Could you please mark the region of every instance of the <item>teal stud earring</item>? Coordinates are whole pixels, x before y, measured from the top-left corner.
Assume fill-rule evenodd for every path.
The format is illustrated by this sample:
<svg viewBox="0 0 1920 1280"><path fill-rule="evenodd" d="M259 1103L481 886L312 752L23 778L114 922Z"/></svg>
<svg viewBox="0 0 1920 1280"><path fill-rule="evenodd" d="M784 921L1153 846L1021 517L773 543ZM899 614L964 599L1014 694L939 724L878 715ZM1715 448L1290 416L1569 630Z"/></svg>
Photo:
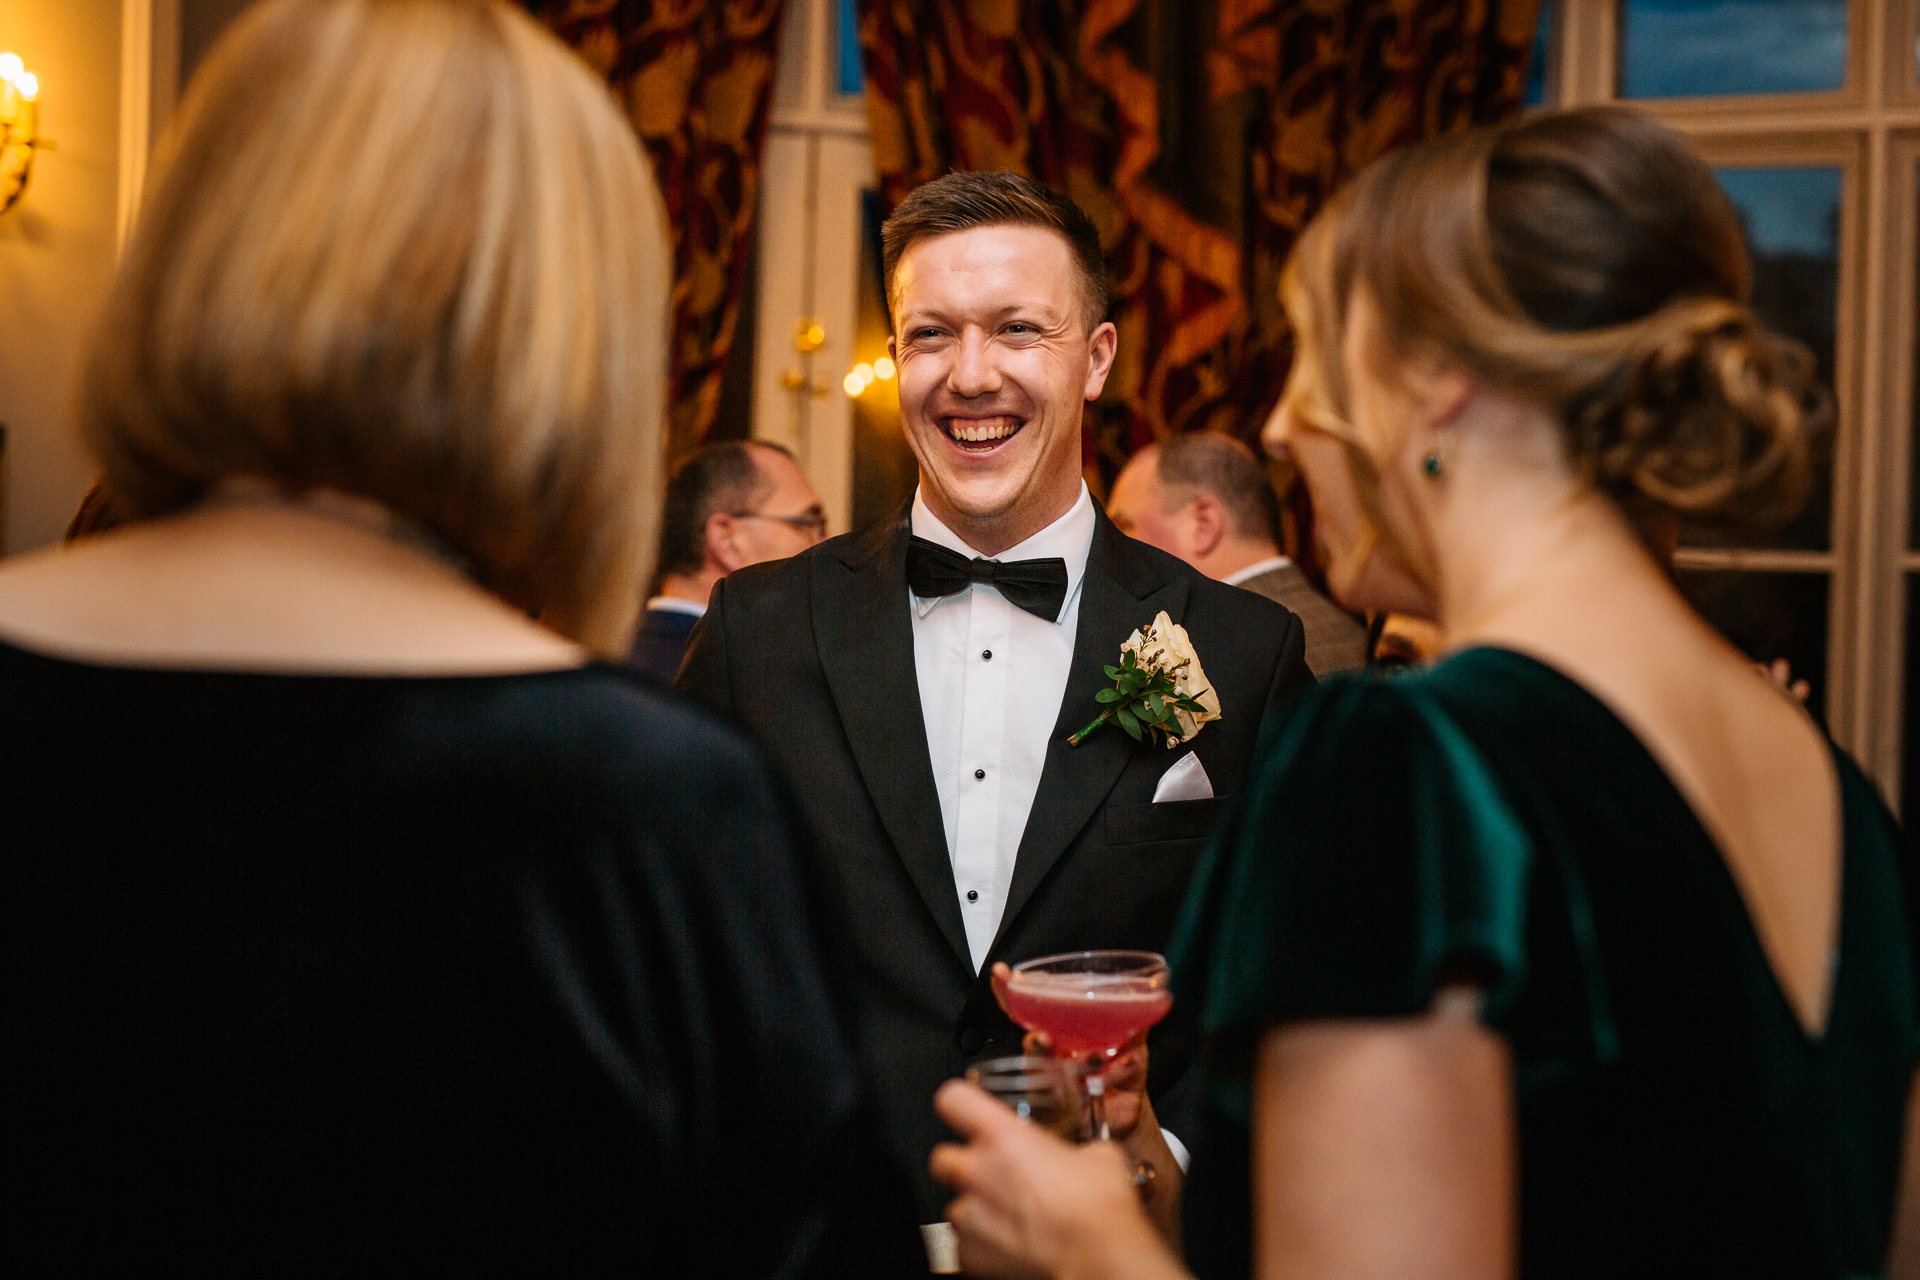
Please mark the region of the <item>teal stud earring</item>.
<svg viewBox="0 0 1920 1280"><path fill-rule="evenodd" d="M1441 455L1437 450L1427 454L1424 459L1424 469L1427 477L1439 477L1444 468L1444 463Z"/></svg>

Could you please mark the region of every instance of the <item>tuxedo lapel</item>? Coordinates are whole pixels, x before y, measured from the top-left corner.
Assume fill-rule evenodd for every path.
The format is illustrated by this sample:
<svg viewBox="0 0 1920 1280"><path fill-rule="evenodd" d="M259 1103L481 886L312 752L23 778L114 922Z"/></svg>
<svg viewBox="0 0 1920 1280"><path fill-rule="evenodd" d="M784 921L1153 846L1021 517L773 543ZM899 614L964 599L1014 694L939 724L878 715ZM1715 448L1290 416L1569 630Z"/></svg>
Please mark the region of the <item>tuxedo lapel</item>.
<svg viewBox="0 0 1920 1280"><path fill-rule="evenodd" d="M960 911L920 702L906 583L907 516L904 508L898 521L877 525L838 554L817 556L813 573L813 626L825 675L857 766L886 831L940 929L970 972L973 964Z"/></svg>
<svg viewBox="0 0 1920 1280"><path fill-rule="evenodd" d="M1004 934L1045 876L1099 808L1137 751L1146 750L1116 725L1108 725L1074 748L1066 740L1099 712L1094 694L1110 683L1103 668L1118 661L1121 645L1134 629L1152 621L1161 609L1177 620L1183 616L1189 587L1183 577L1167 576L1143 556L1136 555L1131 544L1096 507L1097 521L1083 583L1073 658L1058 718L1048 744L1041 779L1021 842L1000 929Z"/></svg>

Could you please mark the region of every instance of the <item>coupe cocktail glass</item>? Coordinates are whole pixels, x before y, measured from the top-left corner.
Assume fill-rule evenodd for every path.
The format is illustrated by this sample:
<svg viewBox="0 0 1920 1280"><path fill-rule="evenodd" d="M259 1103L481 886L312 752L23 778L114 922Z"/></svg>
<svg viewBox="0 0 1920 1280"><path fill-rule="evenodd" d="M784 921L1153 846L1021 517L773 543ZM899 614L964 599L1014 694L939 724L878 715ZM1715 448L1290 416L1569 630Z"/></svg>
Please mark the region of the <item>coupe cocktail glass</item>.
<svg viewBox="0 0 1920 1280"><path fill-rule="evenodd" d="M1104 1140L1108 1135L1103 1103L1104 1085L1100 1072L1132 1037L1160 1022L1171 1009L1170 971L1163 956L1152 952L1098 950L1047 956L1024 962L1013 967L1004 995L1008 1013L1020 1026L1048 1037L1054 1052L1077 1060L1082 1064L1095 1132Z"/></svg>

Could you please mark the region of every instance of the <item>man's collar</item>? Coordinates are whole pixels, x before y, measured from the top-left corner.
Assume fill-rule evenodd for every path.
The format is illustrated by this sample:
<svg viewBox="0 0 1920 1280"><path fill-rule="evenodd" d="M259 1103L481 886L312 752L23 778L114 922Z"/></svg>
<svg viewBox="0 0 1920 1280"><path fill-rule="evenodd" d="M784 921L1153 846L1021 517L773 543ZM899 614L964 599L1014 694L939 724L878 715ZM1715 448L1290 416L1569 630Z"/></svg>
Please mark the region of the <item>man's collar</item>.
<svg viewBox="0 0 1920 1280"><path fill-rule="evenodd" d="M645 608L650 611L657 611L679 613L698 618L703 616L707 611L707 605L683 598L667 596L656 596L646 602Z"/></svg>
<svg viewBox="0 0 1920 1280"><path fill-rule="evenodd" d="M1225 584L1237 586L1272 571L1283 568L1291 564L1290 558L1283 555L1276 555L1257 561L1219 579Z"/></svg>
<svg viewBox="0 0 1920 1280"><path fill-rule="evenodd" d="M1090 494L1083 480L1077 501L1060 517L1040 531L998 555L986 558L1001 562L1058 557L1065 562L1068 575L1067 599L1072 599L1084 575L1097 518ZM929 509L917 488L911 508L910 528L913 535L953 551L971 560L980 554L946 526ZM960 599L967 593L928 600L915 597L916 614L923 618L945 599Z"/></svg>

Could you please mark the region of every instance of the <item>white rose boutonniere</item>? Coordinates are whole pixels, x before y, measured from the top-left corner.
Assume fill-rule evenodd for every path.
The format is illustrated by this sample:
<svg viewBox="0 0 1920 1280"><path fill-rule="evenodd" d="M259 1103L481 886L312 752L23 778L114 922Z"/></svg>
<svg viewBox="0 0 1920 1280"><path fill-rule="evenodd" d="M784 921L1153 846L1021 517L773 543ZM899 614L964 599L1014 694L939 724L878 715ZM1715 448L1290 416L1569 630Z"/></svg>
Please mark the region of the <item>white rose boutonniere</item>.
<svg viewBox="0 0 1920 1280"><path fill-rule="evenodd" d="M1196 650L1187 633L1162 610L1150 625L1134 631L1121 647L1120 663L1104 668L1113 685L1098 692L1094 698L1103 708L1096 718L1068 740L1073 747L1111 720L1139 742L1163 741L1169 749L1192 738L1204 724L1222 717L1218 698L1205 676Z"/></svg>

